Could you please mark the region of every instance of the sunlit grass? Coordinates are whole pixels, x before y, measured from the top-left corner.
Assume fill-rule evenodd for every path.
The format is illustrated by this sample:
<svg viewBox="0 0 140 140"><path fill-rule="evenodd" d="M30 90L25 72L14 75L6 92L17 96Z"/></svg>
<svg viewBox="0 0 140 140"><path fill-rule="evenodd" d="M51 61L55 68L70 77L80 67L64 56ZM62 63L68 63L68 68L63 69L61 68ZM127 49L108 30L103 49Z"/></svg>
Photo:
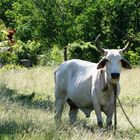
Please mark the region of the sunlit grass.
<svg viewBox="0 0 140 140"><path fill-rule="evenodd" d="M125 70L122 72L121 79L121 94L122 98L124 96L130 96L135 97L139 96L140 98L140 68L135 68L131 70Z"/></svg>
<svg viewBox="0 0 140 140"><path fill-rule="evenodd" d="M117 110L118 112L118 129L115 137L112 132L106 132L102 134L98 132L96 121L96 117L94 111L92 113L89 119L85 118L84 114L80 111L79 111L77 124L74 126L70 126L68 118L68 106L65 107L62 119L63 123L59 128L54 122L54 87L53 72L55 68L49 67L39 67L35 68L20 70L16 70L0 71L1 86L0 87L0 139L7 139L41 140L49 140L53 139L58 140L88 140L92 139L97 140L101 139L102 140L118 140L122 139L124 140L133 139L138 140L140 136L138 133L134 131L126 119L119 106ZM129 71L123 71L121 77L121 91L120 98L125 109L130 119L136 128L140 130L140 115L139 111L140 107L140 85L140 68L136 68ZM35 97L31 97L32 93L35 93ZM105 115L104 118L105 121Z"/></svg>

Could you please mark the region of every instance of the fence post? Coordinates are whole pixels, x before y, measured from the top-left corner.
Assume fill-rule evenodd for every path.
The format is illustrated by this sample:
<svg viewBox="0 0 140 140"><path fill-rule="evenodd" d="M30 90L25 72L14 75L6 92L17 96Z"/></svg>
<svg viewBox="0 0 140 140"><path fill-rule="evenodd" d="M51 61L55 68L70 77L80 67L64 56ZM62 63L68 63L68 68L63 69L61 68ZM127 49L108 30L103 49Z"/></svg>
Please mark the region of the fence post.
<svg viewBox="0 0 140 140"><path fill-rule="evenodd" d="M67 61L67 46L65 46L64 49L64 61Z"/></svg>

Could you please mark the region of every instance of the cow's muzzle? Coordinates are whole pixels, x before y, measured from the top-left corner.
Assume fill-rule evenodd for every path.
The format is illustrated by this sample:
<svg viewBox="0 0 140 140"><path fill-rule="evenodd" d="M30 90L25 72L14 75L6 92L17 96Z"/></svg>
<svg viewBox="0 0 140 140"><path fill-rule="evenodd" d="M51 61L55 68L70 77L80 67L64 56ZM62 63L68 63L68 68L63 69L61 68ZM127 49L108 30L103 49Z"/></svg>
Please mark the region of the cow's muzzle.
<svg viewBox="0 0 140 140"><path fill-rule="evenodd" d="M120 75L120 73L111 73L111 77L114 81L115 80L119 79Z"/></svg>

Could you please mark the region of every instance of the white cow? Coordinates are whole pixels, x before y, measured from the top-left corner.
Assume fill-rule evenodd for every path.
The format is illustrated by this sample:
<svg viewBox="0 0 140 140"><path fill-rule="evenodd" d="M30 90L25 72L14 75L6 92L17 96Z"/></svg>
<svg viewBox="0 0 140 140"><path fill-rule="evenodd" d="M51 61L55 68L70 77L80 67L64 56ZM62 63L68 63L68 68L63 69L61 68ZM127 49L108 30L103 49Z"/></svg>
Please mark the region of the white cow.
<svg viewBox="0 0 140 140"><path fill-rule="evenodd" d="M90 117L90 114L92 110L96 110L95 111L97 118L97 122L99 127L102 128L103 124L103 122L101 112L102 111L106 114L107 118L106 122L109 127L112 123L113 110L114 102L113 85L116 84L117 86L117 94L119 94L120 90L119 80L121 71L121 66L128 69L132 69L129 63L123 58L123 52L127 50L130 46L130 45L129 41L124 49L117 50L111 49L111 50L99 48L99 35L96 39L96 46L97 46L99 50L103 52L105 56L98 62L100 63L93 63L86 61L76 59L70 60L64 62L58 67L54 73L55 81L55 97L56 109L55 120L57 121L61 121L61 117L63 109L63 106L66 101L70 106L69 116L70 118L71 123L72 123L76 122L78 109L80 109L85 113L86 117Z"/></svg>

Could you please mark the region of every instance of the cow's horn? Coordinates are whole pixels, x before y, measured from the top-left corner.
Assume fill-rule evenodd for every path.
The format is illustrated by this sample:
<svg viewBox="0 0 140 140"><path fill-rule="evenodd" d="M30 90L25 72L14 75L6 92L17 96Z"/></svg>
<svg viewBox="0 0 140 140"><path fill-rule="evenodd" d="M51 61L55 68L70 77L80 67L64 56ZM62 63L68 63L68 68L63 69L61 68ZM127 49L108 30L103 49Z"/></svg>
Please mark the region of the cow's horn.
<svg viewBox="0 0 140 140"><path fill-rule="evenodd" d="M98 50L102 53L104 53L105 52L103 48L100 47L99 39L101 35L100 33L96 38L95 40L95 44Z"/></svg>
<svg viewBox="0 0 140 140"><path fill-rule="evenodd" d="M128 51L129 49L132 45L132 38L128 38L128 41L124 48L120 50L123 52L123 53Z"/></svg>

